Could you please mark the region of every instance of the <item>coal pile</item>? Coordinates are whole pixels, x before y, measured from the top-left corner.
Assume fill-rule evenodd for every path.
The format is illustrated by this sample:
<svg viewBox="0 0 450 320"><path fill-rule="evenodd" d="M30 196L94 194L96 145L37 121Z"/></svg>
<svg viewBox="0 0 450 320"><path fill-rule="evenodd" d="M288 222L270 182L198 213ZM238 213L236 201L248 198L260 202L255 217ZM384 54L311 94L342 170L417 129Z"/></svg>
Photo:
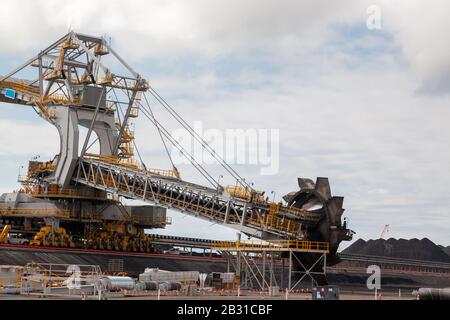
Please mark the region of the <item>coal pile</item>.
<svg viewBox="0 0 450 320"><path fill-rule="evenodd" d="M439 246L446 254L450 256L450 246L445 247L440 245Z"/></svg>
<svg viewBox="0 0 450 320"><path fill-rule="evenodd" d="M387 257L405 259L450 263L450 256L444 250L444 249L437 245L427 238L420 239L397 239L391 238L386 240L382 239L364 241L363 239L359 239L346 249L342 251L342 253L349 254L356 254Z"/></svg>

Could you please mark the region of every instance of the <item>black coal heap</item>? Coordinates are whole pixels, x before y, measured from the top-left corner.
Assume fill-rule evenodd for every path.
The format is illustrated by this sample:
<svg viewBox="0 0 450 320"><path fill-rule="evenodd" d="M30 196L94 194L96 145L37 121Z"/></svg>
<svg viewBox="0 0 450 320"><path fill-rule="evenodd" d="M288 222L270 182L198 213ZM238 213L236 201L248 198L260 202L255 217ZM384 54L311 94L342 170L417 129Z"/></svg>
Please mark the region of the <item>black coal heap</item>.
<svg viewBox="0 0 450 320"><path fill-rule="evenodd" d="M437 245L427 238L420 239L398 239L390 238L386 240L383 239L371 240L366 241L360 238L342 252L346 254L357 254L375 256L379 256L395 258L408 259L439 262L450 263L450 257L444 250L449 248L443 248Z"/></svg>
<svg viewBox="0 0 450 320"><path fill-rule="evenodd" d="M439 245L439 246L446 254L450 256L450 246L444 247L446 246Z"/></svg>

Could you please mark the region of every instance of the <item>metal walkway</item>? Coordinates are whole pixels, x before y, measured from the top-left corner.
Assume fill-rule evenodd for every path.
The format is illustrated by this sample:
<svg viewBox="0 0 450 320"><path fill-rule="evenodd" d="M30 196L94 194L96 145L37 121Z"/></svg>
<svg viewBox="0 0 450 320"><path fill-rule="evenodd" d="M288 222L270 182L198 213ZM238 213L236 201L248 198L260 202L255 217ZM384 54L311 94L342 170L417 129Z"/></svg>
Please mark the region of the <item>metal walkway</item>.
<svg viewBox="0 0 450 320"><path fill-rule="evenodd" d="M156 204L180 211L187 214L210 221L223 224L258 238L266 238L271 235L281 239L303 239L306 231L307 227L316 225L321 218L320 214L308 212L304 210L283 206L277 204L256 201L250 202L244 200L222 195L217 190L190 183L176 178L157 175L143 170L131 168L94 159L84 159L79 163L73 179L75 183L83 184L97 189L106 191L126 198L139 200Z"/></svg>
<svg viewBox="0 0 450 320"><path fill-rule="evenodd" d="M288 291L296 290L306 279L310 279L312 285L319 285L314 276L326 276L326 256L329 252L329 244L325 242L299 241L297 240L277 240L265 241L261 240L251 241L238 241L211 241L211 248L221 253L227 260L227 270L232 266L240 280L241 287L254 289L255 283L258 289L264 290L283 283L282 279L277 280L274 263L275 260L283 260L282 252L288 253L288 282L287 287ZM305 265L299 258L296 253L302 253L302 255L309 255L313 260L311 265ZM294 264L297 264L297 268L294 268Z"/></svg>
<svg viewBox="0 0 450 320"><path fill-rule="evenodd" d="M276 252L285 251L305 252L324 253L329 253L329 244L326 242L302 241L294 240L270 240L270 242L262 240L242 241L219 241L213 240L210 247L214 250L229 251L244 251L259 252L272 251Z"/></svg>

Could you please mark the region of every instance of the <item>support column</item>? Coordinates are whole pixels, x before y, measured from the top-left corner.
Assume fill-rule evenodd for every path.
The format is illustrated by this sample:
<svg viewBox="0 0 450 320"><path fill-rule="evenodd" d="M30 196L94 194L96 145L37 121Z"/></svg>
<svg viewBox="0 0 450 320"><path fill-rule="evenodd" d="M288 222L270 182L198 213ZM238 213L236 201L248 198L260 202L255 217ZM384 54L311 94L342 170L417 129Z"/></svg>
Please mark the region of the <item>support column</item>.
<svg viewBox="0 0 450 320"><path fill-rule="evenodd" d="M247 202L245 202L244 205L241 218L241 226L242 228L245 224L246 215L247 207Z"/></svg>
<svg viewBox="0 0 450 320"><path fill-rule="evenodd" d="M288 278L289 276L288 281L288 288L289 292L291 289L292 273L292 250L290 250L289 253L289 269Z"/></svg>
<svg viewBox="0 0 450 320"><path fill-rule="evenodd" d="M274 287L273 286L274 269L273 254L275 253L271 252L270 257L270 263L271 267L270 268L270 288Z"/></svg>
<svg viewBox="0 0 450 320"><path fill-rule="evenodd" d="M231 203L231 201L228 201L227 203L225 215L224 219L223 224L227 224L228 223L228 219Z"/></svg>
<svg viewBox="0 0 450 320"><path fill-rule="evenodd" d="M265 282L266 266L266 251L263 251L263 258L262 275L262 288L264 291L265 286Z"/></svg>
<svg viewBox="0 0 450 320"><path fill-rule="evenodd" d="M236 272L239 276L240 282L242 281L241 276L241 255L239 250L238 249L236 253L237 257L237 265ZM241 235L239 232L237 235L239 242L241 239Z"/></svg>

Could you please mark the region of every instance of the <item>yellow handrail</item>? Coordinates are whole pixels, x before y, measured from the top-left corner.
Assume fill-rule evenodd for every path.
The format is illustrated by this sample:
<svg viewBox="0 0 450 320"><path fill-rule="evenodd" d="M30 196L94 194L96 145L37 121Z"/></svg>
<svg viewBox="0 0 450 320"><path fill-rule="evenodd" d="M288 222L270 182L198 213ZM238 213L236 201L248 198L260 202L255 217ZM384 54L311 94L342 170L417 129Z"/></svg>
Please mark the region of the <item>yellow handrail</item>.
<svg viewBox="0 0 450 320"><path fill-rule="evenodd" d="M46 216L57 216L66 217L66 218L70 217L70 212L71 211L67 210L52 208L39 209L31 208L13 208L15 209L0 208L0 216L39 216L37 215Z"/></svg>
<svg viewBox="0 0 450 320"><path fill-rule="evenodd" d="M98 160L104 162L117 165L134 169L142 169L140 165L132 159L123 159L113 156L95 155L97 154L86 153L85 158L90 159ZM163 176L167 177L180 178L180 173L176 170L147 168L145 171L152 174Z"/></svg>
<svg viewBox="0 0 450 320"><path fill-rule="evenodd" d="M25 93L34 96L39 96L40 92L39 93L39 88L20 82L8 80L3 80L5 81L0 81L0 87L2 87L6 89L11 89Z"/></svg>
<svg viewBox="0 0 450 320"><path fill-rule="evenodd" d="M251 251L255 252L266 251L291 251L314 252L318 252L329 253L329 243L327 242L308 241L296 240L272 240L268 241L260 240L236 241L231 241L213 240L210 247L214 250L231 251Z"/></svg>
<svg viewBox="0 0 450 320"><path fill-rule="evenodd" d="M231 196L237 198L244 199L248 201L251 201L264 202L264 199L263 192L259 191L251 191L239 186L227 186L223 189Z"/></svg>
<svg viewBox="0 0 450 320"><path fill-rule="evenodd" d="M50 190L45 193L39 185L31 190L31 194L36 197L69 197L78 198L99 199L103 199L101 200L107 199L107 193L103 191L97 190L88 190L66 189Z"/></svg>

